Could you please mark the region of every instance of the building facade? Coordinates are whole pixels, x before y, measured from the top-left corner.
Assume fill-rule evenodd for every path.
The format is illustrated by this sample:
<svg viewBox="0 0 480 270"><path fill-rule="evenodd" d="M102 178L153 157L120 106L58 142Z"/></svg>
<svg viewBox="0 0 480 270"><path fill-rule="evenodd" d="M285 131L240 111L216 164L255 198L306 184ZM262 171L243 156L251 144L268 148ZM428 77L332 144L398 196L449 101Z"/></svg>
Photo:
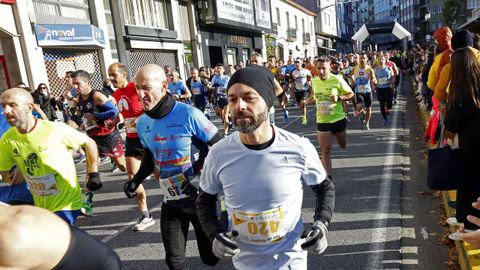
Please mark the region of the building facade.
<svg viewBox="0 0 480 270"><path fill-rule="evenodd" d="M239 1L217 0L199 0L195 3L197 4L196 13L198 20L200 34L196 40L201 48L203 60L206 66L214 66L219 63L226 65L235 65L241 62L246 63L252 53L257 52L262 53L265 57L265 43L263 33L270 33L272 28L271 15L271 8L270 1L266 0L251 0Z"/></svg>
<svg viewBox="0 0 480 270"><path fill-rule="evenodd" d="M188 10L192 8L192 4L188 2L171 1L163 0L133 0L109 1L103 0L111 4L108 9L110 11L109 22L109 38L112 43L112 58L126 64L131 80L137 70L141 67L147 64L157 64L161 66L169 66L173 69L178 71L183 76L185 76L185 71L189 66L186 61L185 52L186 51L185 40L190 43L191 37L189 30Z"/></svg>
<svg viewBox="0 0 480 270"><path fill-rule="evenodd" d="M5 78L2 88L12 87L21 82L27 83L33 91L40 83L47 83L55 96L63 93L65 89L65 72L78 69L83 69L91 73L93 85L96 89L102 86L102 80L106 74L105 65L111 61L108 41L104 37L103 29L107 29L102 1L57 1L37 0L15 1L10 0L1 2L1 29L7 29L0 31L1 51L3 63L0 59L0 66L4 67L1 76Z"/></svg>
<svg viewBox="0 0 480 270"><path fill-rule="evenodd" d="M300 1L296 2L289 0L281 0L277 1L272 1L272 19L274 32L272 34L274 44L276 48L276 54L279 59L287 60L289 55L296 57L303 57L314 56L317 54L315 40L315 25L314 25L316 13L309 9L308 3Z"/></svg>

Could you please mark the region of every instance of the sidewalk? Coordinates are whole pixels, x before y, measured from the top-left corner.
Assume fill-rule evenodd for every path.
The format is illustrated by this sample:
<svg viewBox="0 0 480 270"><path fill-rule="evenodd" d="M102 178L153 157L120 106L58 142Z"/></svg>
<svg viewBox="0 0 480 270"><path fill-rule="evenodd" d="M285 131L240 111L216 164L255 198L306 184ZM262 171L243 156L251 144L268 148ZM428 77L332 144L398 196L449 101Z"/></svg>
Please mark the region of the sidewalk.
<svg viewBox="0 0 480 270"><path fill-rule="evenodd" d="M457 230L457 227L446 224L446 218L451 217L455 215L455 209L450 207L448 204L448 201L456 201L456 193L455 189L450 191L439 191L441 194L442 200L446 215L445 217L441 217L440 223L444 226L448 227L448 232L449 233L443 237L443 242L452 242L455 247L455 251L458 258L458 265L461 270L480 270L480 249L476 249L469 244L462 241L453 241L448 238L448 234L454 232ZM422 109L419 102L418 106L420 115L423 125L423 129L426 128L430 113ZM412 77L413 92L417 89L415 82ZM447 264L451 268L457 266Z"/></svg>

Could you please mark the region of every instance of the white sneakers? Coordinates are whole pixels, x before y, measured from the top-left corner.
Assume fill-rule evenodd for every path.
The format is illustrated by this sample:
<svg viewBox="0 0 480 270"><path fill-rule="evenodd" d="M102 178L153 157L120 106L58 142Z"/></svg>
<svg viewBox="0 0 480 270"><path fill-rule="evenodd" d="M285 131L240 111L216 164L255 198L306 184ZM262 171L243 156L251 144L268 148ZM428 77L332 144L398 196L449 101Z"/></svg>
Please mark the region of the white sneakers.
<svg viewBox="0 0 480 270"><path fill-rule="evenodd" d="M453 226L457 226L458 227L463 226L463 223L459 223L456 218L457 217L449 217L449 219L448 217L446 221L449 225Z"/></svg>
<svg viewBox="0 0 480 270"><path fill-rule="evenodd" d="M132 230L135 231L142 231L151 226L155 224L155 220L151 217L153 216L147 217L142 216L134 226L132 226Z"/></svg>

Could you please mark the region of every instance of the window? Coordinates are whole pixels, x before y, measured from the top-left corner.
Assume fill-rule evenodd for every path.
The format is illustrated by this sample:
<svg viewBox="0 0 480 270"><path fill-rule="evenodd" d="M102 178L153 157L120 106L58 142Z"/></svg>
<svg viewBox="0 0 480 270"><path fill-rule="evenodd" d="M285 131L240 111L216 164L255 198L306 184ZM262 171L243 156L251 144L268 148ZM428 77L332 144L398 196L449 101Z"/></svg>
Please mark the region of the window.
<svg viewBox="0 0 480 270"><path fill-rule="evenodd" d="M166 0L124 0L124 7L125 25L132 25L148 27L156 28L169 29L169 22L168 20L169 16L166 4Z"/></svg>
<svg viewBox="0 0 480 270"><path fill-rule="evenodd" d="M298 30L298 24L297 17L295 14L294 17L295 29Z"/></svg>
<svg viewBox="0 0 480 270"><path fill-rule="evenodd" d="M280 9L278 8L276 8L277 21L277 25L280 26L281 26L281 25Z"/></svg>
<svg viewBox="0 0 480 270"><path fill-rule="evenodd" d="M289 15L287 11L286 13L287 17L287 28L290 28L290 13Z"/></svg>
<svg viewBox="0 0 480 270"><path fill-rule="evenodd" d="M90 23L90 18L88 10L89 8L88 4L88 0L70 0L66 1L52 0L33 0L33 4L35 15L39 18L52 19L52 17L61 17L77 19L79 21L84 21Z"/></svg>
<svg viewBox="0 0 480 270"><path fill-rule="evenodd" d="M236 55L236 48L228 48L227 51L227 64L232 65L233 65L237 64Z"/></svg>
<svg viewBox="0 0 480 270"><path fill-rule="evenodd" d="M480 3L479 4L480 0L468 0L467 3L467 9L474 9L478 7Z"/></svg>
<svg viewBox="0 0 480 270"><path fill-rule="evenodd" d="M290 28L290 25L289 12L286 12L287 26L287 28Z"/></svg>
<svg viewBox="0 0 480 270"><path fill-rule="evenodd" d="M302 20L302 33L305 33L305 22L303 17Z"/></svg>

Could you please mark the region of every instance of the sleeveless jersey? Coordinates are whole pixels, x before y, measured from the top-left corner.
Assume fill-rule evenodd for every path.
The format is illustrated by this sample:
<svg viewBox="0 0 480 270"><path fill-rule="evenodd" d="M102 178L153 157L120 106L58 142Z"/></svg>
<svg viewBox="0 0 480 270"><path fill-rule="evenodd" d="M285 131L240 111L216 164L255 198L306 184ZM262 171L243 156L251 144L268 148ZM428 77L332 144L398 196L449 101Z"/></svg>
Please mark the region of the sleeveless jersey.
<svg viewBox="0 0 480 270"><path fill-rule="evenodd" d="M357 66L356 66L353 71L355 83L355 93L367 93L371 92L371 87L368 72L373 72L373 70L369 67L368 66L362 69L361 69Z"/></svg>
<svg viewBox="0 0 480 270"><path fill-rule="evenodd" d="M85 125L86 131L89 136L104 136L109 134L114 131L114 126L111 128L107 128L105 124L109 124L113 123L113 119L102 120L98 119L94 121L87 120L84 115L83 120ZM81 95L78 96L78 100L80 108L82 114L88 113L101 112L106 111L106 110L95 104L94 98L94 94L98 90L92 90L86 99Z"/></svg>
<svg viewBox="0 0 480 270"><path fill-rule="evenodd" d="M390 71L391 71L390 67L381 68L379 67L375 69L375 74L377 78L377 87L382 88L389 88L390 86L391 75Z"/></svg>

